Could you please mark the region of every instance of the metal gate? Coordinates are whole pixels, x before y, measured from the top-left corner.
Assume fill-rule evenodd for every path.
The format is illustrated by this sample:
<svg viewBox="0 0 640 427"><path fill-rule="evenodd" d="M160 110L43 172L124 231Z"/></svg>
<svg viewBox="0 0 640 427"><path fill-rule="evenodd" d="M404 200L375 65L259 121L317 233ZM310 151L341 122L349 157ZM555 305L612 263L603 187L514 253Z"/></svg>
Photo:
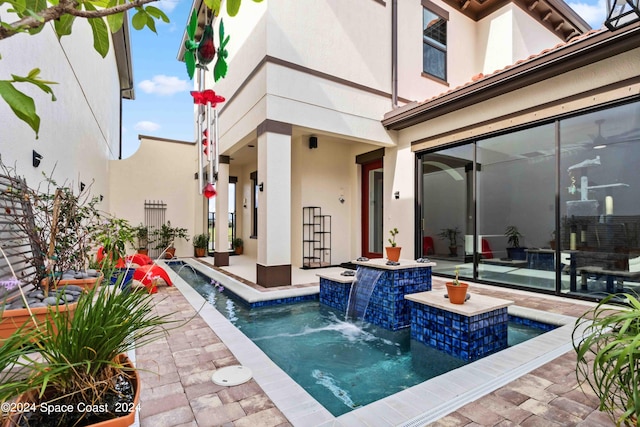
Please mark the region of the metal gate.
<svg viewBox="0 0 640 427"><path fill-rule="evenodd" d="M144 225L148 228L149 234L149 256L153 258L158 258L164 248L159 248L158 245L159 241L158 237L153 231L160 229L163 224L165 224L165 217L167 205L162 201L149 201L145 200L144 208L145 214L145 221Z"/></svg>

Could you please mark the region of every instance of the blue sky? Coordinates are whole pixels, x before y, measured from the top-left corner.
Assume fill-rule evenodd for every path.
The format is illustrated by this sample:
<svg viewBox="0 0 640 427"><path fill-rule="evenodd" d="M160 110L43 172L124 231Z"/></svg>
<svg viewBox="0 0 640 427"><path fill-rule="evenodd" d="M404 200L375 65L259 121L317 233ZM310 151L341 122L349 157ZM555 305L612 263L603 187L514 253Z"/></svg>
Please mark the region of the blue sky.
<svg viewBox="0 0 640 427"><path fill-rule="evenodd" d="M137 98L133 101L123 100L123 158L128 157L136 151L139 145L138 138L139 134L186 141L193 141L193 101L189 92L192 88L192 82L188 77L184 63L176 60L191 5L191 0L160 0L157 5L166 12L171 22L157 25L157 35L146 29L142 31L131 31L135 92ZM568 1L568 4L594 28L600 28L605 16L606 0Z"/></svg>
<svg viewBox="0 0 640 427"><path fill-rule="evenodd" d="M161 0L156 4L168 15L170 24L157 23L157 34L147 30L137 31L131 28L131 38L135 92L135 100L123 100L123 158L128 157L136 151L139 145L138 135L150 135L163 138L190 141L194 140L193 119L193 99L189 93L192 89L194 83L189 79L184 63L177 60L177 57L191 4L191 0Z"/></svg>

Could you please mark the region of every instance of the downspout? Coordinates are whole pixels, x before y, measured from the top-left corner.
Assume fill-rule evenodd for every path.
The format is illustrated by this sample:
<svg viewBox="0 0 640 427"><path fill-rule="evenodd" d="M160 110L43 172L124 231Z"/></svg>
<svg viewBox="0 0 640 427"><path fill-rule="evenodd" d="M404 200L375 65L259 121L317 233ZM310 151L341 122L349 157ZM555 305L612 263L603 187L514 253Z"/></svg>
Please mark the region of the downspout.
<svg viewBox="0 0 640 427"><path fill-rule="evenodd" d="M122 141L122 137L123 131L122 133L123 107L123 100L122 98L123 92L122 88L119 103L120 104L119 109L119 124L120 122L119 131L119 147L118 160L122 160L122 150L123 146Z"/></svg>
<svg viewBox="0 0 640 427"><path fill-rule="evenodd" d="M398 107L398 67L398 51L397 47L398 43L398 28L397 5L397 0L392 0L392 13L391 58L392 63L391 66L391 76L392 80L391 84L392 106L393 110Z"/></svg>

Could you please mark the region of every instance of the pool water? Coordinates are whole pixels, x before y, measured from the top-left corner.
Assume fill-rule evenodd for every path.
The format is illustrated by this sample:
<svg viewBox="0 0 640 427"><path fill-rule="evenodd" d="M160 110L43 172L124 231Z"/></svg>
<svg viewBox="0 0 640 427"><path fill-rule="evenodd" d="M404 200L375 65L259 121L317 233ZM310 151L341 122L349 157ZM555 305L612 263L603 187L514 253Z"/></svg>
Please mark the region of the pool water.
<svg viewBox="0 0 640 427"><path fill-rule="evenodd" d="M314 301L277 305L259 308L248 309L227 290L221 293L214 288L207 277L187 267L171 266L179 275L259 347L283 370L335 416L342 414L400 391L466 364L465 362L410 339L409 327L395 332L361 321L345 321L345 314ZM509 329L509 346L541 334L540 330L510 322Z"/></svg>

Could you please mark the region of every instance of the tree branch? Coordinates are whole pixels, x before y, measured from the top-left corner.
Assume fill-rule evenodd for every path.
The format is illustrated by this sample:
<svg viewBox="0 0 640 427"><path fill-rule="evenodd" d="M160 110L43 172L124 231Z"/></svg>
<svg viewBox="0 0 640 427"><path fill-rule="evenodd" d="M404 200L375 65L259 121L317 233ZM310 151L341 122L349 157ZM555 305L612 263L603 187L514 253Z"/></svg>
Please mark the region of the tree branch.
<svg viewBox="0 0 640 427"><path fill-rule="evenodd" d="M63 0L57 5L46 8L37 13L42 20L32 16L27 16L9 25L13 28L0 27L0 40L5 39L25 30L37 28L44 25L45 23L59 18L64 15L70 15L85 18L99 18L123 12L134 8L141 7L146 4L157 1L158 0L134 0L130 2L112 7L94 11L78 10L79 1L73 0Z"/></svg>

